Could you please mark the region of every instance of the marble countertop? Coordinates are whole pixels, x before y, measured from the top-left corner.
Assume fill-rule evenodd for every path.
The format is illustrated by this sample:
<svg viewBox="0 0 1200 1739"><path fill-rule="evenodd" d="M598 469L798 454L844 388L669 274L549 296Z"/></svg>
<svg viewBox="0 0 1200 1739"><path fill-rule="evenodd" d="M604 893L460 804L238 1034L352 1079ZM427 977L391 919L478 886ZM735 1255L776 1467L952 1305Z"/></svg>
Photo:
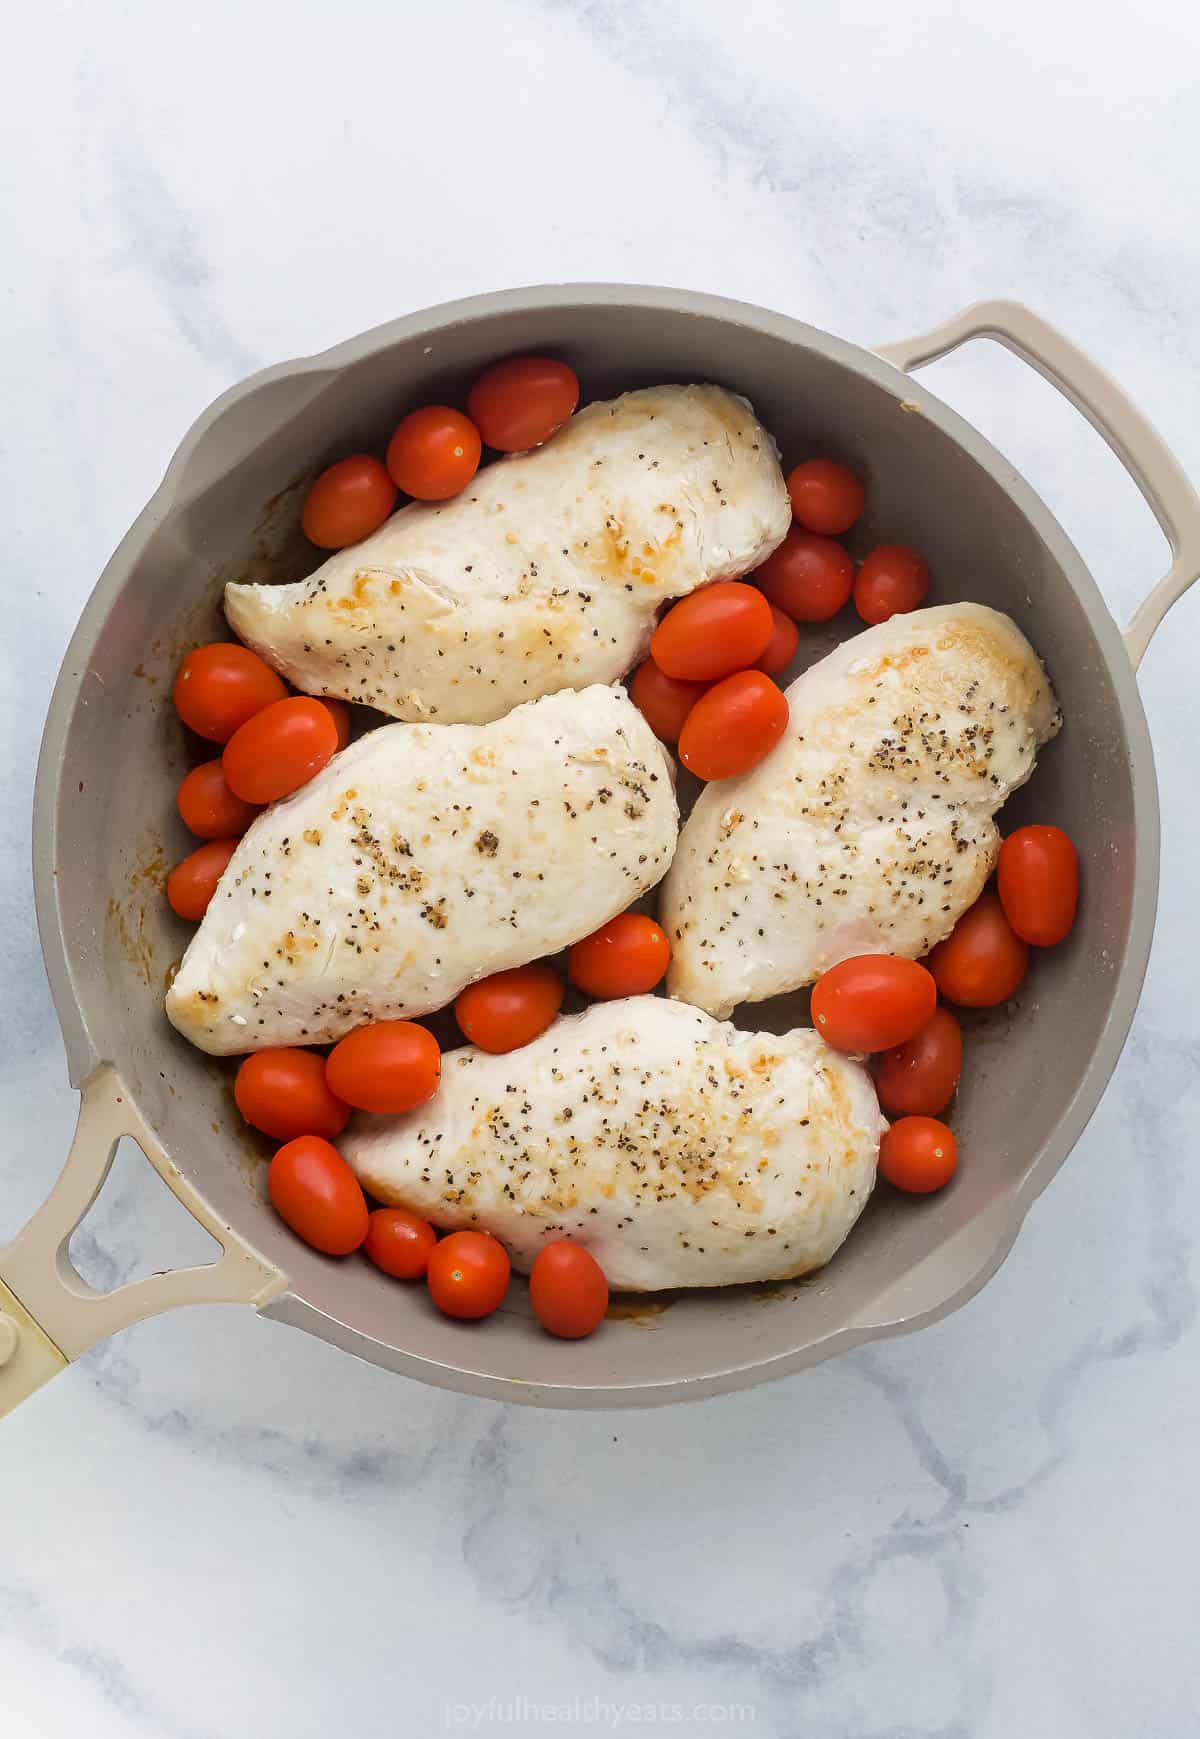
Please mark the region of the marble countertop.
<svg viewBox="0 0 1200 1739"><path fill-rule="evenodd" d="M214 1739L630 1728L856 1739L1200 1734L1194 1627L1200 1596L1198 1244L1200 1077L1196 636L1200 593L1180 605L1142 667L1164 811L1160 928L1128 1050L1094 1121L992 1284L945 1323L752 1393L648 1414L550 1415L436 1393L342 1357L322 1343L230 1309L200 1309L146 1323L88 1358L0 1426L0 1731L6 1739ZM42 1198L67 1148L75 1109L34 933L28 817L37 745L55 669L92 583L196 413L240 375L420 306L499 284L601 278L677 283L769 303L867 345L901 337L984 295L1018 296L1062 326L1124 383L1200 479L1200 259L1196 8L1154 0L1133 31L1125 11L1087 4L809 8L771 0L440 0L440 5L233 4L167 9L144 0L53 0L12 12L3 109L4 489L10 628L0 647L4 759L0 951L0 1243ZM1003 353L981 346L930 371L927 380L1010 453L1059 515L1122 618L1162 571L1165 548L1146 510L1083 421ZM102 1282L189 1256L196 1232L156 1182L123 1154L78 1249Z"/></svg>

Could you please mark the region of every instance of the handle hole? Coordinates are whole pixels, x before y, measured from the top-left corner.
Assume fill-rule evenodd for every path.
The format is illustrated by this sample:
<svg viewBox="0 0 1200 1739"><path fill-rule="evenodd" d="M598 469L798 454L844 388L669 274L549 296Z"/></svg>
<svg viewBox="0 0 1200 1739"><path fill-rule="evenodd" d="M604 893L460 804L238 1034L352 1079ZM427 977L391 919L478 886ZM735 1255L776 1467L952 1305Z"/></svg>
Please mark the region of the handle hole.
<svg viewBox="0 0 1200 1739"><path fill-rule="evenodd" d="M975 341L921 369L917 378L979 428L1031 483L1076 544L1117 620L1125 621L1170 563L1168 543L1132 478L1092 425L1053 385L996 340Z"/></svg>
<svg viewBox="0 0 1200 1739"><path fill-rule="evenodd" d="M112 1165L96 1199L68 1241L67 1256L79 1277L98 1292L106 1293L159 1270L212 1264L222 1257L221 1246L174 1197L131 1137L120 1140Z"/></svg>

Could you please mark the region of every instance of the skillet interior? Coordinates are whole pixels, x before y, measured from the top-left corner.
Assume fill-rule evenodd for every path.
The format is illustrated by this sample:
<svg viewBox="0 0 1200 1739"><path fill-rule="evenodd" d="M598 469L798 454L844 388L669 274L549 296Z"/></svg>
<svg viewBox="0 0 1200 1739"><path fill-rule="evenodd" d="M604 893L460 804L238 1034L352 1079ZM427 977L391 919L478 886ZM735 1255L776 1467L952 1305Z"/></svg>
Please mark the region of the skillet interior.
<svg viewBox="0 0 1200 1739"><path fill-rule="evenodd" d="M1119 639L1078 556L1040 503L998 454L921 388L862 351L780 317L684 293L605 288L512 292L400 322L309 363L273 371L198 426L155 500L115 556L71 648L51 715L39 789L38 856L53 860L54 885L39 889L44 942L76 1079L99 1058L112 1060L174 1159L224 1217L289 1275L291 1292L270 1309L364 1356L451 1386L562 1404L651 1401L731 1387L817 1359L837 1346L938 1310L979 1283L1004 1255L1027 1203L1049 1181L1096 1102L1128 1025L1148 950L1157 867L1157 814L1143 718ZM838 1259L808 1283L692 1295L629 1311L593 1342L573 1347L531 1331L523 1286L487 1325L466 1327L435 1315L420 1288L397 1287L361 1261L331 1262L292 1238L264 1203L262 1152L233 1110L230 1072L202 1057L170 1030L160 1010L165 978L187 937L160 894L164 868L189 849L172 797L189 760L168 692L183 649L227 632L216 604L226 578L296 578L317 563L296 530L299 500L314 469L359 446L380 450L401 412L422 401L459 401L477 368L499 355L537 347L569 357L589 398L656 381L713 379L748 395L790 460L816 450L847 460L867 479L869 507L855 542L909 541L928 553L935 580L930 603L968 596L1012 613L1048 664L1067 722L1004 820L1054 818L1081 847L1086 901L1072 941L1036 961L1015 1019L996 1014L978 1021L954 1118L965 1160L953 1186L927 1203L896 1199L882 1188ZM784 1028L803 1015L806 997L741 1010L740 1024ZM855 626L852 613L802 642L798 670Z"/></svg>

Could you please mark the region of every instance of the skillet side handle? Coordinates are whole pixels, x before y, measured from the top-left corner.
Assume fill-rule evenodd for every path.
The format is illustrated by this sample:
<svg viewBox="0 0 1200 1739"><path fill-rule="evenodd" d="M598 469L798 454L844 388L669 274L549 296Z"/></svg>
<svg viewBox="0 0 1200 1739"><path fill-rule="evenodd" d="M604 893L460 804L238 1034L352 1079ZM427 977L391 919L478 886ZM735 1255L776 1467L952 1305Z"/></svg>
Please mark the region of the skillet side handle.
<svg viewBox="0 0 1200 1739"><path fill-rule="evenodd" d="M104 1063L84 1082L76 1134L64 1168L45 1203L14 1241L0 1252L0 1418L80 1355L118 1330L167 1310L195 1303L242 1302L261 1307L285 1289L286 1277L219 1218L172 1162L132 1102L116 1069ZM104 1293L95 1291L76 1271L68 1256L69 1239L96 1198L108 1174L120 1138L131 1135L172 1192L222 1247L223 1255L211 1264L154 1274Z"/></svg>
<svg viewBox="0 0 1200 1739"><path fill-rule="evenodd" d="M948 354L970 339L988 338L1000 343L1049 381L1086 417L1130 473L1168 540L1172 557L1170 570L1141 603L1123 634L1135 670L1163 616L1200 575L1200 497L1159 434L1114 380L1061 333L1020 303L993 300L972 305L941 326L915 338L880 347L877 354L907 373Z"/></svg>

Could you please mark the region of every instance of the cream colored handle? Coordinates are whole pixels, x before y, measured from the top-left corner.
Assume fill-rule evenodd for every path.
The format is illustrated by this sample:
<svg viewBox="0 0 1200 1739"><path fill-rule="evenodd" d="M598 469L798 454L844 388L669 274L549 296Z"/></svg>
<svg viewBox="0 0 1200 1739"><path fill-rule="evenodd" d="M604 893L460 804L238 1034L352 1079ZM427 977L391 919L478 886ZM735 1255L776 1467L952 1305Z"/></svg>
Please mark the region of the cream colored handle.
<svg viewBox="0 0 1200 1739"><path fill-rule="evenodd" d="M881 347L877 354L907 372L944 356L972 338L984 337L1001 343L1054 385L1091 423L1128 470L1164 532L1172 553L1172 566L1138 608L1123 634L1133 666L1137 668L1152 636L1167 611L1200 575L1200 497L1159 434L1112 378L1063 335L1023 305L1003 300L974 304L938 328L914 338Z"/></svg>
<svg viewBox="0 0 1200 1739"><path fill-rule="evenodd" d="M62 1173L42 1208L0 1256L0 1416L9 1411L81 1353L118 1330L166 1310L205 1302L241 1302L261 1306L286 1289L286 1277L222 1221L172 1162L132 1102L116 1069L105 1063L84 1083L76 1135ZM69 1260L68 1242L105 1182L120 1138L131 1136L178 1199L222 1246L223 1255L214 1263L151 1275L103 1294L83 1280Z"/></svg>

